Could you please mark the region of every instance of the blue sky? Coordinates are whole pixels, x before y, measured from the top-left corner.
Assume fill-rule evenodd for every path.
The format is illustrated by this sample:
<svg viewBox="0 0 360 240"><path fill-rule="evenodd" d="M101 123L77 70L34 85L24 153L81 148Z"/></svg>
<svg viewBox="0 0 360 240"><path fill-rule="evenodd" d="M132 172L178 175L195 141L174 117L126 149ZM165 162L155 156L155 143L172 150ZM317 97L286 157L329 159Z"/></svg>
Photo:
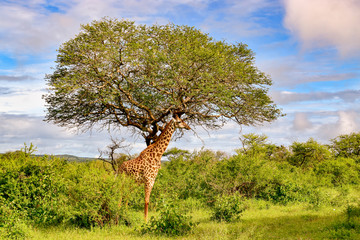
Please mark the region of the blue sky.
<svg viewBox="0 0 360 240"><path fill-rule="evenodd" d="M56 51L62 43L75 36L79 31L80 25L105 16L130 19L142 24L165 24L171 22L180 25L184 24L196 27L209 34L218 40L225 40L231 43L240 42L246 43L256 54L256 65L274 80L269 94L286 115L273 123L254 127L241 127L230 123L218 131L206 131L198 128L196 136L190 131L180 139L171 143L170 147L178 147L191 150L203 147L230 152L241 146L239 139L240 135L250 132L267 135L271 143L288 145L295 141L305 141L312 137L318 141L325 143L336 136L360 130L360 1L356 0L224 0L220 1L206 0L66 0L0 0L0 152L19 149L26 143L33 143L41 154L73 154L81 156L97 156L98 151L110 143L109 133L94 131L80 134L74 129L61 128L43 121L45 114L44 102L41 96L46 93L45 74L50 73L55 65ZM133 153L139 152L146 146L141 138L133 137L124 129L113 133L113 137L126 139Z"/></svg>

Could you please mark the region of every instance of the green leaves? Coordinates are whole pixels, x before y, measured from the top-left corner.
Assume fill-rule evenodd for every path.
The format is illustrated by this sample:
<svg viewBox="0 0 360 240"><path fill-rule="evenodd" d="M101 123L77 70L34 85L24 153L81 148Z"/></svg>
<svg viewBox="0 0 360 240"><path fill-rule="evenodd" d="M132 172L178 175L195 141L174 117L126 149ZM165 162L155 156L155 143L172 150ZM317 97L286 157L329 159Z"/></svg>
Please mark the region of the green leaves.
<svg viewBox="0 0 360 240"><path fill-rule="evenodd" d="M182 212L174 203L170 203L165 205L162 209L159 216L155 218L156 217L151 217L150 222L142 226L141 231L143 233L150 233L163 234L171 236L179 236L188 234L198 223L194 223L191 217L184 214Z"/></svg>
<svg viewBox="0 0 360 240"><path fill-rule="evenodd" d="M243 198L240 194L236 193L235 193L231 195L225 195L227 194L217 196L213 207L212 208L212 213L211 220L230 222L235 221L240 219L241 214L245 209L245 207L242 202L243 202Z"/></svg>
<svg viewBox="0 0 360 240"><path fill-rule="evenodd" d="M49 87L49 93L44 96L47 106L46 120L64 126L76 126L85 130L95 124L113 124L133 127L148 140L152 140L174 111L191 125L200 125L212 129L221 127L226 121L234 121L240 124L250 125L273 120L282 115L280 111L267 95L268 87L272 81L254 65L254 53L243 43L230 44L224 41L216 41L208 35L193 27L170 24L166 25L138 25L130 21L105 18L82 26L81 32L60 47L54 72L46 77Z"/></svg>
<svg viewBox="0 0 360 240"><path fill-rule="evenodd" d="M123 175L117 177L107 172L99 162L83 163L68 163L61 159L46 156L42 157L31 156L24 152L18 152L0 155L0 238L2 227L12 229L9 233L20 234L16 232L22 230L23 223L35 224L39 226L54 226L64 224L87 228L116 224L132 224L128 214L128 203L134 204L133 199L137 192L133 180Z"/></svg>
<svg viewBox="0 0 360 240"><path fill-rule="evenodd" d="M304 143L294 142L290 147L293 153L293 155L289 160L289 161L292 165L306 169L307 168L312 168L323 161L331 159L332 155L331 152L328 147L321 144L315 141L315 140L311 138L306 142Z"/></svg>
<svg viewBox="0 0 360 240"><path fill-rule="evenodd" d="M331 140L332 144L332 148L334 149L336 156L348 157L359 158L360 156L360 133L354 133L356 132L349 134L341 135L336 138Z"/></svg>

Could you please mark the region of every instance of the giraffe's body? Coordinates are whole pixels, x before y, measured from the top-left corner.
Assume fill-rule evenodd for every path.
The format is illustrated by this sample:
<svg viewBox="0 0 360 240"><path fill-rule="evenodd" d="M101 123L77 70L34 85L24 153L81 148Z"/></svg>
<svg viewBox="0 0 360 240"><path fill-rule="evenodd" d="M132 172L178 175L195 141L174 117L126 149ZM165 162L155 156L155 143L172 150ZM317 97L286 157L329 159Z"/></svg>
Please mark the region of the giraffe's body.
<svg viewBox="0 0 360 240"><path fill-rule="evenodd" d="M179 117L176 116L168 123L156 142L150 145L144 150L140 154L137 158L124 162L120 167L120 172L123 172L131 176L133 176L138 183L144 183L145 187L145 220L147 219L148 207L149 202L150 198L150 194L155 182L156 177L161 166L161 158L167 147L176 128L176 127L190 129L188 125L182 121Z"/></svg>

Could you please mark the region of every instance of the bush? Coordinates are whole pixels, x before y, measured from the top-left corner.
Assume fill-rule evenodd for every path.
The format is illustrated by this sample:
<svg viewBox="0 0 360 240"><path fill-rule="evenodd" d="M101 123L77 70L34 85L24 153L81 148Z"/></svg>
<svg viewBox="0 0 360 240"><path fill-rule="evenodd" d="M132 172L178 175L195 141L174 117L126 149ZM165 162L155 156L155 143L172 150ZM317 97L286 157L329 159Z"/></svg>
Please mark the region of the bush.
<svg viewBox="0 0 360 240"><path fill-rule="evenodd" d="M81 227L89 228L93 226L103 226L107 224L130 224L131 220L128 216L128 203L132 196L131 188L133 181L123 175L117 177L113 174L108 172L104 169L103 165L95 161L90 163L69 163L61 159L50 157L36 157L24 152L7 153L0 157L0 198L5 206L14 212L22 212L21 219L40 225L45 226L63 224L72 224Z"/></svg>
<svg viewBox="0 0 360 240"><path fill-rule="evenodd" d="M330 227L329 230L329 239L359 239L360 231L360 223L359 223L351 221L349 222L343 222L337 223Z"/></svg>
<svg viewBox="0 0 360 240"><path fill-rule="evenodd" d="M348 205L345 211L346 212L347 220L348 222L353 220L357 218L360 218L360 207L358 206Z"/></svg>
<svg viewBox="0 0 360 240"><path fill-rule="evenodd" d="M198 224L193 222L191 217L184 214L179 209L174 203L170 203L172 204L167 204L163 206L163 208L160 212L159 216L156 218L151 216L150 222L142 226L141 230L142 234L147 233L163 234L173 236L178 236L188 234Z"/></svg>
<svg viewBox="0 0 360 240"><path fill-rule="evenodd" d="M27 217L35 223L40 224L52 225L61 222L66 212L62 212L62 207L68 203L63 202L66 189L66 182L61 176L67 162L45 157L30 157L27 153L15 152L17 153L4 155L0 160L1 171L0 172L0 187L1 191L0 195L4 200L7 205L11 206L12 209L26 212Z"/></svg>
<svg viewBox="0 0 360 240"><path fill-rule="evenodd" d="M191 198L200 199L205 201L212 193L211 189L207 182L208 171L209 173L223 157L223 153L203 149L200 151L196 151L191 154L183 153L180 152L176 154L168 155L170 161L165 163L160 170L154 187L152 193L152 199L155 206L158 198L162 198L164 194L171 197L176 196L176 199L184 199ZM170 149L173 153L175 151Z"/></svg>
<svg viewBox="0 0 360 240"><path fill-rule="evenodd" d="M0 199L0 238L3 239L24 239L30 236L30 228L27 224L24 217L20 212L10 208L9 206L4 204L4 201Z"/></svg>
<svg viewBox="0 0 360 240"><path fill-rule="evenodd" d="M103 168L97 166L97 162L93 162L91 163L86 163L76 164L76 166L69 178L71 180L68 187L68 199L70 206L69 222L79 227L90 228L94 226L101 226L115 224L124 224L129 225L131 224L131 220L128 214L128 203L131 196L131 186L134 182L125 175L114 176L116 175L105 172Z"/></svg>
<svg viewBox="0 0 360 240"><path fill-rule="evenodd" d="M231 195L225 195L217 196L215 200L214 205L212 208L212 214L211 218L212 220L229 222L239 220L241 216L241 214L245 209L244 205L242 203L242 199L240 195L238 194L233 194Z"/></svg>
<svg viewBox="0 0 360 240"><path fill-rule="evenodd" d="M0 229L0 238L3 239L18 239L16 240L23 239L28 239L26 238L30 237L30 228L24 221L20 220L16 221L13 221L9 222L4 226L1 228Z"/></svg>
<svg viewBox="0 0 360 240"><path fill-rule="evenodd" d="M275 203L285 204L296 201L307 202L317 205L324 202L320 193L317 189L319 185L316 177L313 171L305 171L292 165L286 161L275 161L257 156L249 156L241 151L237 154L230 157L223 157L219 158L214 152L204 150L193 154L182 155L172 158L170 162L166 163L160 171L153 192L152 198L153 206L157 206L162 199L181 199L185 200L189 198L201 200L204 205L216 197L214 196L238 193L248 198L253 198L269 200Z"/></svg>
<svg viewBox="0 0 360 240"><path fill-rule="evenodd" d="M237 192L247 197L257 197L263 189L267 187L268 184L276 173L277 169L273 166L275 163L256 157L250 157L242 154L238 154L218 162L207 175L206 183L211 187L210 192L212 192L212 196L233 193Z"/></svg>
<svg viewBox="0 0 360 240"><path fill-rule="evenodd" d="M315 169L315 173L321 178L328 182L328 185L339 186L350 184L359 184L359 170L354 159L340 157L335 159L324 162L318 165Z"/></svg>

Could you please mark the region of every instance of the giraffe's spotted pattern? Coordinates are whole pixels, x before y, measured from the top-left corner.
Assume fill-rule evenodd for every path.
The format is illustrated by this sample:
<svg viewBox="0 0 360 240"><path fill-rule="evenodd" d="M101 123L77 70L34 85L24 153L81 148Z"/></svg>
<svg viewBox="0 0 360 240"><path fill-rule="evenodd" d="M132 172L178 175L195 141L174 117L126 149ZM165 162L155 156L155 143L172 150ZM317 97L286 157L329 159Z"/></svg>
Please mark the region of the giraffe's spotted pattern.
<svg viewBox="0 0 360 240"><path fill-rule="evenodd" d="M153 143L140 153L140 154L137 158L127 161L122 164L120 168L120 172L124 172L134 177L137 182L142 183L149 184L153 185L159 169L161 166L161 159L162 155L165 151L171 139L171 137L175 129L175 125L173 119L166 127L164 131L160 136L157 142Z"/></svg>
<svg viewBox="0 0 360 240"><path fill-rule="evenodd" d="M144 150L140 154L137 158L124 162L120 167L120 172L123 172L131 176L133 176L138 183L144 183L145 187L145 220L147 217L147 210L149 202L150 196L151 191L155 182L156 177L161 166L161 158L167 147L175 130L176 127L190 129L188 125L179 118L180 117L175 116L166 126L164 130L156 142L150 145Z"/></svg>

